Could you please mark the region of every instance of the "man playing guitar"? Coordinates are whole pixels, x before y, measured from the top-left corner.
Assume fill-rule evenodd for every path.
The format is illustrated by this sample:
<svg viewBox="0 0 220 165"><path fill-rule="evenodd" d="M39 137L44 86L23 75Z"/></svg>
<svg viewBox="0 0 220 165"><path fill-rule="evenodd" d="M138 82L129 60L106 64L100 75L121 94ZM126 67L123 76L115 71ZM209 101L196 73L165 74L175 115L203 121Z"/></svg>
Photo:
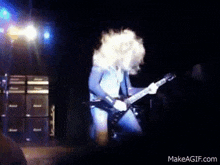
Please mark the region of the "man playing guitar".
<svg viewBox="0 0 220 165"><path fill-rule="evenodd" d="M120 31L115 31L111 30L107 33L103 33L101 40L101 45L98 49L94 51L93 58L93 66L89 78L90 102L96 102L100 100L103 101L116 110L121 111L126 111L122 118L116 123L121 127L124 132L131 134L141 134L142 130L135 116L131 110L129 110L127 103L116 98L120 98L120 90L123 95L127 97L135 94L144 89L145 88L135 88L131 86L131 83L129 78L129 74L133 75L137 73L140 68L140 64L144 64L143 63L145 52L142 39L137 37L133 31L129 29L125 29ZM108 141L108 112L100 107L91 104L91 113L93 121L91 128L90 135L93 140L99 145L107 145ZM156 94L158 87L155 83L151 83L148 87L148 94Z"/></svg>

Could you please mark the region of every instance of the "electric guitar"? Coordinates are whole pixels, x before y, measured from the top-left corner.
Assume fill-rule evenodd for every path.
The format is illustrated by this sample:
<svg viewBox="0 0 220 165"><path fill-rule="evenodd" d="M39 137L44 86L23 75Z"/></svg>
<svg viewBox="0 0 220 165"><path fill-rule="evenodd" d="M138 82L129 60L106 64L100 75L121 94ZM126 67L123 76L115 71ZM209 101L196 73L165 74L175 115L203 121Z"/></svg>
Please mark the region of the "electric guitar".
<svg viewBox="0 0 220 165"><path fill-rule="evenodd" d="M145 88L139 92L135 94L130 97L123 100L127 105L127 107L128 107L126 111L120 111L111 106L104 101L103 100L93 101L95 102L90 102L90 105L92 105L107 111L109 114L109 118L112 124L116 124L125 113L130 109L132 110L132 104L134 103L148 94L151 89L148 87ZM163 85L167 82L172 80L177 76L174 74L169 73L165 75L164 78L163 78L155 83L158 87L162 86Z"/></svg>

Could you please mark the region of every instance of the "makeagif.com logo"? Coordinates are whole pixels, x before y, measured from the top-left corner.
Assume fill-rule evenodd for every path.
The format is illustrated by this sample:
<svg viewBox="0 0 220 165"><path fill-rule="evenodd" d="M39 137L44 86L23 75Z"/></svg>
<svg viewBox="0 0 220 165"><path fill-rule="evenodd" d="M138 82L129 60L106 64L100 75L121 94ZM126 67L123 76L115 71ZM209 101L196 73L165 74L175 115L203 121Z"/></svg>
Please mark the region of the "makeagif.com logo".
<svg viewBox="0 0 220 165"><path fill-rule="evenodd" d="M188 156L184 157L178 156L168 156L168 162L218 162L217 157L211 157L195 156Z"/></svg>

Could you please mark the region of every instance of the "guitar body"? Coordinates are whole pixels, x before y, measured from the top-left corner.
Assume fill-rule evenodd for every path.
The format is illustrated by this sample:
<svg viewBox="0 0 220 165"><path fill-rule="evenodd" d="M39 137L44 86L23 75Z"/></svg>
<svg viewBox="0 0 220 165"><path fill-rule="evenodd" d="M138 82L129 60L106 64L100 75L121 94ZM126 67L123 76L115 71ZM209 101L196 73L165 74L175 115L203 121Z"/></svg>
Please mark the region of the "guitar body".
<svg viewBox="0 0 220 165"><path fill-rule="evenodd" d="M108 114L108 119L111 125L116 125L119 121L125 114L128 110L132 110L134 108L132 106L130 107L125 111L117 111L113 110L112 112Z"/></svg>
<svg viewBox="0 0 220 165"><path fill-rule="evenodd" d="M130 108L125 111L120 111L111 106L104 101L102 99L101 101L93 102L90 104L107 112L108 112L108 119L110 122L110 123L114 125L117 124L117 123L129 109L133 108L132 107L128 107Z"/></svg>
<svg viewBox="0 0 220 165"><path fill-rule="evenodd" d="M108 118L109 124L112 124L110 125L115 126L119 121L125 114L128 110L130 110L134 113L138 113L136 111L136 107L134 105L130 105L127 110L123 111L120 111L111 106L104 101L98 101L96 102L92 102L91 104L98 108L99 108L107 112L108 112Z"/></svg>

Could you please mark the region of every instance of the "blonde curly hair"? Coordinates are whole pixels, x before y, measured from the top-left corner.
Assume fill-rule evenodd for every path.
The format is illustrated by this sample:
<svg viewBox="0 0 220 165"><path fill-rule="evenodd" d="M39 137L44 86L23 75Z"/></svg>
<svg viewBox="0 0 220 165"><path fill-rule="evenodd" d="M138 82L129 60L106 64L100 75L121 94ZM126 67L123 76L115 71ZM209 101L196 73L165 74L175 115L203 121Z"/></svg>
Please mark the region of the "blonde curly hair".
<svg viewBox="0 0 220 165"><path fill-rule="evenodd" d="M108 33L103 33L102 36L101 41L101 45L99 49L94 50L93 59L93 64L94 66L98 66L102 68L107 69L110 67L118 67L126 71L129 71L130 74L137 74L137 72L140 68L140 64L143 64L145 54L145 50L144 48L142 39L137 37L135 33L131 30L129 29L125 29L118 32L115 31L111 29Z"/></svg>

